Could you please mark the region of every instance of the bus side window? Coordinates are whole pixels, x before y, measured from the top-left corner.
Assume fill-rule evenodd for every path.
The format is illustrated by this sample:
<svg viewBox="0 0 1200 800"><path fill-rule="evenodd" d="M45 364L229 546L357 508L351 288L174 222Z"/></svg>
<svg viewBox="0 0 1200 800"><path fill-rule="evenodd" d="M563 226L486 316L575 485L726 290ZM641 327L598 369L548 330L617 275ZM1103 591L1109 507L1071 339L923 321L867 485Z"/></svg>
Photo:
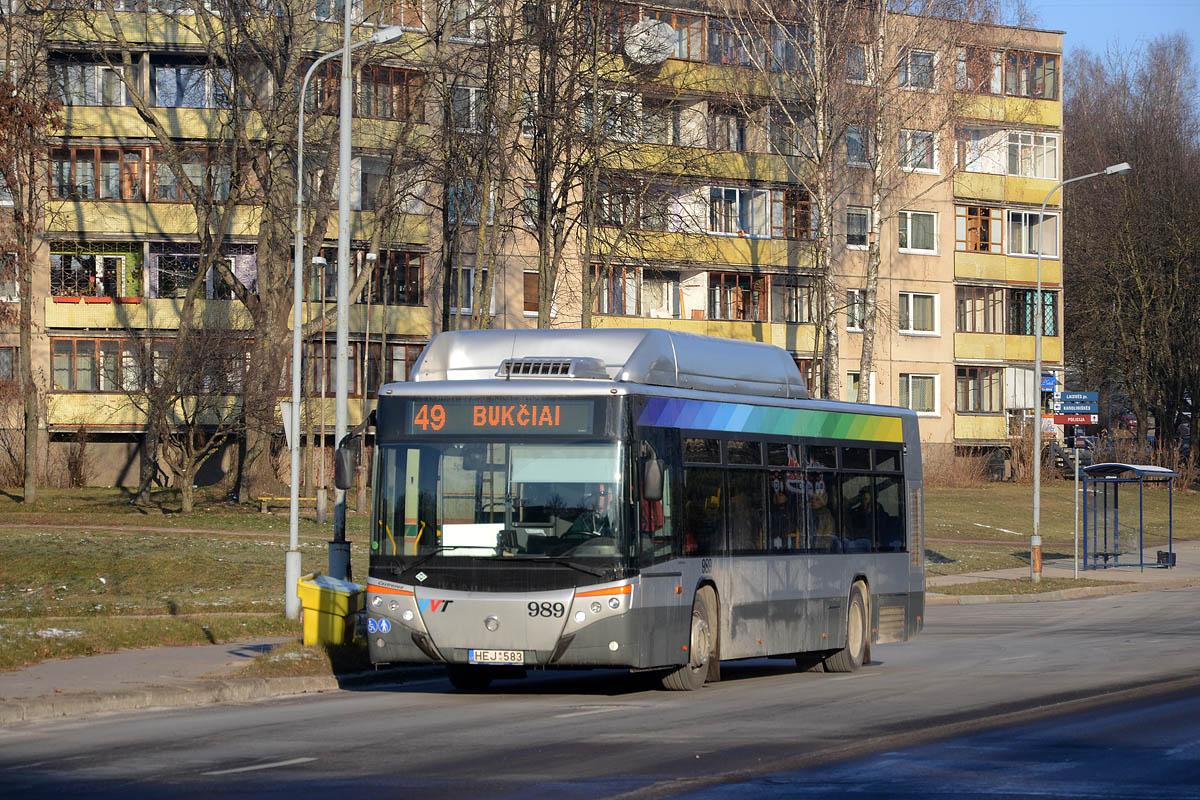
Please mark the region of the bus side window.
<svg viewBox="0 0 1200 800"><path fill-rule="evenodd" d="M680 530L678 491L678 483L681 472L680 440L677 431L653 428L641 428L639 432L639 443L637 447L633 480L637 500L635 517L639 539L638 550L640 564L647 565L680 556L683 552ZM661 500L649 500L644 497L645 464L652 459L661 467Z"/></svg>
<svg viewBox="0 0 1200 800"><path fill-rule="evenodd" d="M902 552L905 548L903 488L903 479L898 476L877 476L875 480L876 496L876 525L879 552Z"/></svg>
<svg viewBox="0 0 1200 800"><path fill-rule="evenodd" d="M724 501L722 482L723 473L720 468L698 467L685 467L683 478L683 527L685 555L721 555L725 549Z"/></svg>

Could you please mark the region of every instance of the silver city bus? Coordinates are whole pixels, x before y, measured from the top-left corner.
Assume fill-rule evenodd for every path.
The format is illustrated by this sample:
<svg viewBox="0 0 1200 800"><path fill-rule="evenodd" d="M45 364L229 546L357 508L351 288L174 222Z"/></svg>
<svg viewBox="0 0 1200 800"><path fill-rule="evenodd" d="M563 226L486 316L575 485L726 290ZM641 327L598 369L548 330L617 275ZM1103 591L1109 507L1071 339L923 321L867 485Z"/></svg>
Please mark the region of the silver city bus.
<svg viewBox="0 0 1200 800"><path fill-rule="evenodd" d="M415 368L413 382L383 386L378 402L368 597L368 647L375 663L442 663L460 689L483 689L495 678L522 675L526 668L616 667L661 672L666 688L689 691L719 677L721 660L787 655L804 666L851 672L870 658L870 643L906 640L921 630L924 601L921 468L917 418L906 409L811 400L792 357L774 346L657 330L454 331L435 336Z"/></svg>

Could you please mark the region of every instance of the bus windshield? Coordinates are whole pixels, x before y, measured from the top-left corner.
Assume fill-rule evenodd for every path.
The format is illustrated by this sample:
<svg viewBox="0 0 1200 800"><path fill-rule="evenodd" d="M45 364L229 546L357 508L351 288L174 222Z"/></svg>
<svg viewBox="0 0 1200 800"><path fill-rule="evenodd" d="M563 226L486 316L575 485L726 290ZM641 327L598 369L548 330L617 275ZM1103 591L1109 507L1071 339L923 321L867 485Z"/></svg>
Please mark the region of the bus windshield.
<svg viewBox="0 0 1200 800"><path fill-rule="evenodd" d="M384 444L378 448L371 549L373 557L396 557L409 564L430 556L592 561L631 554L621 503L622 446L615 442L553 443L440 441L394 445Z"/></svg>

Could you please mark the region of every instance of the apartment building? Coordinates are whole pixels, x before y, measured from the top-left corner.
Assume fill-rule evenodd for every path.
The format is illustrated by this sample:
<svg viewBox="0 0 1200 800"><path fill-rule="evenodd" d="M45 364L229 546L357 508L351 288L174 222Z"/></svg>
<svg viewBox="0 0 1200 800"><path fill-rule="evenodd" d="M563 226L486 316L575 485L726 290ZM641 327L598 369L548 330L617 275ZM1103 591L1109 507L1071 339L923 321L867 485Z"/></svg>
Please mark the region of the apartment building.
<svg viewBox="0 0 1200 800"><path fill-rule="evenodd" d="M873 202L865 176L874 157L867 127L851 125L833 145L843 178L830 219L820 220L807 178L810 143L778 114L762 80L747 79L765 52L780 71L804 55L795 28L779 33L763 22L757 46L723 14L663 6L608 5L607 51L628 59L626 33L645 20L655 21L657 55L631 66L618 92L635 121L580 119L581 130L596 127L628 151L672 152L683 167L648 172L631 158L605 170L596 188L596 242L588 260L579 244L569 247L553 288L549 322L553 326L654 327L774 343L791 352L814 386L821 382L823 315L837 316L841 399L905 405L919 412L924 442L973 447L1001 444L1041 398L1032 371L1039 234L1045 295L1044 375L1062 371L1060 207L1039 221L1040 202L1062 176L1061 33L993 26L964 27L936 51L910 47L892 52L899 88L952 95L954 115L925 126L910 118L894 139L903 177L887 196L879 232L878 321L871 375L859 367ZM61 451L85 427L98 466L92 482L129 484L137 479L136 446L146 420L130 397L143 379L133 347L160 347L167 359L183 293L198 275L197 218L163 152L161 137L135 108L119 70L136 83L194 170L189 179L237 184L216 144L223 114L240 101L203 59L199 38L172 15L118 0L119 35L105 20L69 24L46 51L49 91L64 102L62 135L51 150L46 246L31 265L35 293L33 363L45 397L48 452ZM499 226L495 215L472 214L453 190L422 182L370 259L377 186L388 177L388 139L402 124L432 137L443 115L432 76L422 72L436 10L407 1L381 12L357 8L362 39L376 22L406 27L406 55L377 58L355 76L355 153L351 172L353 268L372 272L351 310L351 424L362 418L381 382L406 379L422 345L448 320L465 325L482 258L468 243L447 269L444 220ZM531 180L517 177L508 195L518 199L503 246L492 262L491 325L517 328L538 323L542 281L528 212ZM308 339L305 426L332 431L332 384L333 330L324 327ZM259 210L252 191L236 209L221 252L230 273L250 291L257 291ZM200 303L203 316L251 336L252 322L229 286L210 270ZM444 94L456 129L485 135L472 121L487 88L456 84ZM308 49L314 55L338 48L340 6L316 4ZM335 227L330 225L324 277L311 264L306 320L332 300ZM481 3L454 4L455 47L478 47ZM16 371L16 332L0 331L0 381ZM868 58L848 49L843 80L863 81ZM318 98L336 93L332 72L314 88ZM133 56L125 67L113 58L118 36ZM16 287L0 281L0 303L15 300ZM814 251L827 243L830 264L824 273ZM831 280L836 304L818 287Z"/></svg>

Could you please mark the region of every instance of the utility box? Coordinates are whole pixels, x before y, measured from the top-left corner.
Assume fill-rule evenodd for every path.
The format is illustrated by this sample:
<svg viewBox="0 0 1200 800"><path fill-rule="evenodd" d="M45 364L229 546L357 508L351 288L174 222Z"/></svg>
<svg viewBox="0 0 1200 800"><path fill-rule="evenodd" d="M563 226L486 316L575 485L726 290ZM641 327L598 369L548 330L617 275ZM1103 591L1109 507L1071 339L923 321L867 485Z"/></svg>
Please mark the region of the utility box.
<svg viewBox="0 0 1200 800"><path fill-rule="evenodd" d="M355 636L355 617L365 608L365 590L361 585L323 575L318 572L303 576L298 581L298 594L303 610L303 645L330 644L342 644L352 642Z"/></svg>

